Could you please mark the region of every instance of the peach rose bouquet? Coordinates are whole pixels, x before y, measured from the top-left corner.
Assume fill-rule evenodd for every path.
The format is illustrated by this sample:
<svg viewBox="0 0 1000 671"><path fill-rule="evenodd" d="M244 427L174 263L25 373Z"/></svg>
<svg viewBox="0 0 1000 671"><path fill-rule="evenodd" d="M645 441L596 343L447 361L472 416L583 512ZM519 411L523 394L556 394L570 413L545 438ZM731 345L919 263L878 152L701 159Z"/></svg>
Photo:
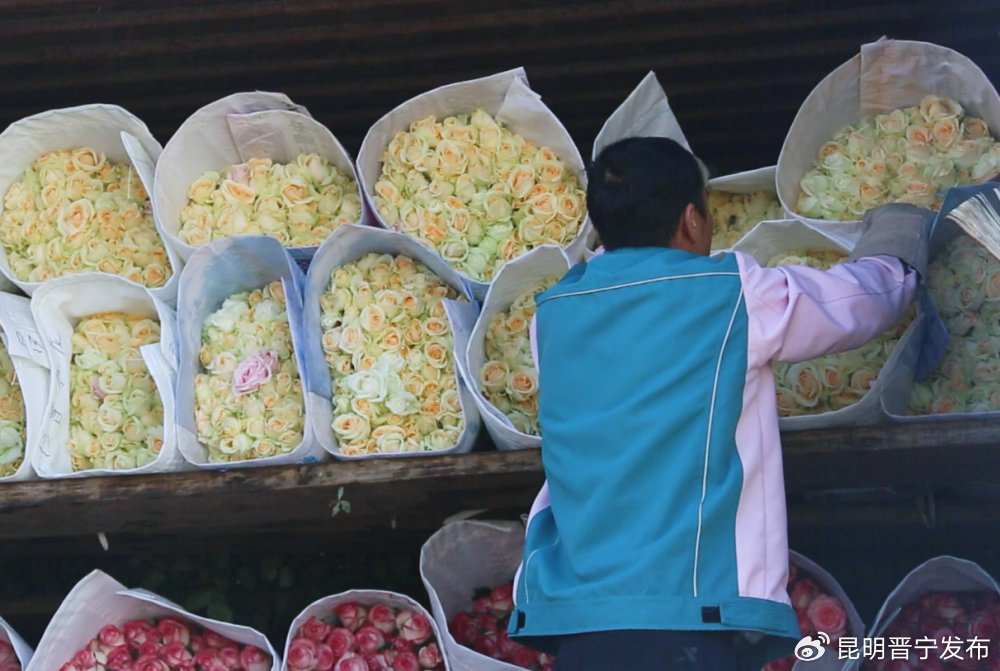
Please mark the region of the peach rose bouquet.
<svg viewBox="0 0 1000 671"><path fill-rule="evenodd" d="M714 226L711 249L723 249L731 247L761 221L779 219L783 217L783 209L775 193L761 190L747 193L735 193L709 188L708 193L708 206Z"/></svg>
<svg viewBox="0 0 1000 671"><path fill-rule="evenodd" d="M24 401L13 363L5 345L0 341L0 478L14 475L20 467L25 457L26 417Z"/></svg>

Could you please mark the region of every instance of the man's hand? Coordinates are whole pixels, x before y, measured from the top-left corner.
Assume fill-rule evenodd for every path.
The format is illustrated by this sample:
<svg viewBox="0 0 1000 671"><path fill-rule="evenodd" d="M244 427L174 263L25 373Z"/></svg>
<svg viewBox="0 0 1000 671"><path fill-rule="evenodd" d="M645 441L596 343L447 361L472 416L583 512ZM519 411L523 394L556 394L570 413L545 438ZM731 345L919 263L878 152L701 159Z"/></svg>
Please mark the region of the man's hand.
<svg viewBox="0 0 1000 671"><path fill-rule="evenodd" d="M853 261L865 256L887 255L896 257L917 271L921 279L925 277L928 262L930 230L936 215L933 211L908 204L894 203L874 208L865 213L862 223L865 228L861 238L855 246L850 255L849 260Z"/></svg>

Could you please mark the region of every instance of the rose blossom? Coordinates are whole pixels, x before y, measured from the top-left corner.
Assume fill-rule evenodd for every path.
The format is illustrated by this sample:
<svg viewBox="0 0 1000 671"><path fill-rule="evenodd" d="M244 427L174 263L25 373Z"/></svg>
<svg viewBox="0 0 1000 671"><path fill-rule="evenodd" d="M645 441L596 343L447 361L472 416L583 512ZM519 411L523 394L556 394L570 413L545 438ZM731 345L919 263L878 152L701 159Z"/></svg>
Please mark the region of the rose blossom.
<svg viewBox="0 0 1000 671"><path fill-rule="evenodd" d="M410 617L403 622L400 627L400 637L417 644L421 644L430 638L432 634L432 629L430 621L426 616L420 613L412 613Z"/></svg>
<svg viewBox="0 0 1000 671"><path fill-rule="evenodd" d="M173 641L159 651L160 657L172 668L194 665L194 656L181 641Z"/></svg>
<svg viewBox="0 0 1000 671"><path fill-rule="evenodd" d="M401 651L397 654L392 663L392 667L393 671L420 671L421 666L419 662L418 657L411 649L406 651Z"/></svg>
<svg viewBox="0 0 1000 671"><path fill-rule="evenodd" d="M180 642L186 646L190 640L190 629L182 622L174 618L166 617L159 620L156 626L157 631L165 645L174 642Z"/></svg>
<svg viewBox="0 0 1000 671"><path fill-rule="evenodd" d="M334 609L335 614L340 621L342 626L355 633L364 621L367 612L365 608L359 604L352 602L348 602L337 605Z"/></svg>
<svg viewBox="0 0 1000 671"><path fill-rule="evenodd" d="M235 395L240 396L257 390L260 385L267 383L271 378L274 371L274 365L272 361L272 357L266 356L267 352L263 352L258 354L249 356L238 365L232 376L232 387Z"/></svg>
<svg viewBox="0 0 1000 671"><path fill-rule="evenodd" d="M441 652L436 643L432 642L420 648L418 655L418 660L423 668L430 669L435 667L442 662Z"/></svg>
<svg viewBox="0 0 1000 671"><path fill-rule="evenodd" d="M318 653L317 644L311 639L303 637L294 638L289 647L286 663L289 668L298 671L309 671L315 667Z"/></svg>
<svg viewBox="0 0 1000 671"><path fill-rule="evenodd" d="M271 666L271 659L269 655L261 649L252 645L245 645L240 651L240 666L246 671L268 671Z"/></svg>
<svg viewBox="0 0 1000 671"><path fill-rule="evenodd" d="M359 629L355 634L355 644L357 651L362 655L367 655L379 651L385 644L385 637L381 631L370 625L365 625Z"/></svg>
<svg viewBox="0 0 1000 671"><path fill-rule="evenodd" d="M397 651L403 651L412 649L411 643L401 636L391 637L386 637L388 646Z"/></svg>
<svg viewBox="0 0 1000 671"><path fill-rule="evenodd" d="M838 599L827 595L818 595L809 605L807 609L807 615L817 630L831 635L843 633L846 627L846 614Z"/></svg>
<svg viewBox="0 0 1000 671"><path fill-rule="evenodd" d="M342 657L345 653L354 649L355 645L355 637L352 631L344 627L334 627L331 631L326 641L333 653L336 660Z"/></svg>
<svg viewBox="0 0 1000 671"><path fill-rule="evenodd" d="M540 652L522 645L518 645L509 659L512 664L527 669L531 669L535 668L539 661Z"/></svg>
<svg viewBox="0 0 1000 671"><path fill-rule="evenodd" d="M493 589L490 594L490 609L496 616L500 617L512 611L513 609L513 582L507 584L498 586Z"/></svg>
<svg viewBox="0 0 1000 671"><path fill-rule="evenodd" d="M392 668L392 662L397 651L383 651L364 657L367 668L371 671L385 671Z"/></svg>
<svg viewBox="0 0 1000 671"><path fill-rule="evenodd" d="M789 596L793 607L797 610L805 610L814 597L819 593L819 587L811 580L804 578L795 583Z"/></svg>
<svg viewBox="0 0 1000 671"><path fill-rule="evenodd" d="M153 625L145 620L135 620L124 623L123 627L123 634L130 647L136 649L146 640L149 633L155 629Z"/></svg>
<svg viewBox="0 0 1000 671"><path fill-rule="evenodd" d="M334 671L369 671L369 668L363 657L353 652L348 652L338 660L334 666Z"/></svg>
<svg viewBox="0 0 1000 671"><path fill-rule="evenodd" d="M310 616L306 622L301 625L300 630L300 634L317 642L322 642L328 637L332 629L331 625L320 620L314 616Z"/></svg>
<svg viewBox="0 0 1000 671"><path fill-rule="evenodd" d="M317 645L317 653L315 671L330 671L338 657L335 656L330 646L325 643L321 643Z"/></svg>
<svg viewBox="0 0 1000 671"><path fill-rule="evenodd" d="M477 637L474 643L474 650L488 657L499 658L499 654L496 635L495 631L481 634Z"/></svg>
<svg viewBox="0 0 1000 671"><path fill-rule="evenodd" d="M126 639L121 629L113 625L107 625L102 627L98 635L98 639L103 646L115 648L126 644ZM3 661L2 656L0 656L0 661Z"/></svg>
<svg viewBox="0 0 1000 671"><path fill-rule="evenodd" d="M240 661L239 650L236 645L228 645L218 650L218 656L222 663L231 671L235 671L235 669L239 668Z"/></svg>
<svg viewBox="0 0 1000 671"><path fill-rule="evenodd" d="M372 606L369 610L366 617L366 622L380 631L384 634L392 634L397 627L397 619L393 608L384 603L379 603Z"/></svg>
<svg viewBox="0 0 1000 671"><path fill-rule="evenodd" d="M162 645L157 641L149 638L139 646L137 651L139 656L153 656L158 657Z"/></svg>
<svg viewBox="0 0 1000 671"><path fill-rule="evenodd" d="M131 669L133 660L132 655L127 645L118 645L109 650L107 654L106 667L115 671L126 671Z"/></svg>
<svg viewBox="0 0 1000 671"><path fill-rule="evenodd" d="M134 663L132 668L136 671L171 671L167 663L155 656L151 655L141 655Z"/></svg>
<svg viewBox="0 0 1000 671"><path fill-rule="evenodd" d="M449 626L449 631L458 643L462 645L471 646L478 635L479 630L471 614L465 611L459 611L453 616Z"/></svg>

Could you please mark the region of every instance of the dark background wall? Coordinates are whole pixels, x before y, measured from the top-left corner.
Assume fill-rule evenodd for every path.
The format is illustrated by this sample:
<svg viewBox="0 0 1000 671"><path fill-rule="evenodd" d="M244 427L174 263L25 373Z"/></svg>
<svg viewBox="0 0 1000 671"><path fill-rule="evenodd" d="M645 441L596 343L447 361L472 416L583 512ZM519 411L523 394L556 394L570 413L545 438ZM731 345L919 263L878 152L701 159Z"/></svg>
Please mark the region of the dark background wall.
<svg viewBox="0 0 1000 671"><path fill-rule="evenodd" d="M21 117L52 108L96 102L120 104L144 120L162 144L197 107L230 93L255 89L281 91L305 106L355 154L368 127L395 105L429 88L524 65L532 85L568 128L586 157L601 124L650 68L655 70L693 148L721 174L775 164L785 133L803 99L823 76L880 36L929 41L958 50L975 61L993 81L1000 81L1000 2L983 0L928 1L694 0L599 2L584 0L338 0L103 0L0 0L0 128Z"/></svg>

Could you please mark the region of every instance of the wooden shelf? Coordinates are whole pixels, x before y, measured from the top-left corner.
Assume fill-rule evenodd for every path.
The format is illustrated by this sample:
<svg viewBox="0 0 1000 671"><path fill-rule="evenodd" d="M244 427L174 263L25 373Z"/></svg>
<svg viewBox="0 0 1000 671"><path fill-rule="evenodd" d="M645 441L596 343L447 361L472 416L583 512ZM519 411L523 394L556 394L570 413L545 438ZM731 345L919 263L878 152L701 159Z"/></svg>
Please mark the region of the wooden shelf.
<svg viewBox="0 0 1000 671"><path fill-rule="evenodd" d="M219 530L268 533L305 524L328 533L348 534L369 529L434 530L448 517L465 510L526 511L543 479L539 449L508 452L478 451L463 455L378 459L289 466L35 481L5 484L0 489L0 537L7 540L81 536L95 533L161 535ZM1000 427L984 419L785 433L783 440L791 525L833 527L854 524L918 524L931 513L938 521L961 524L973 509L997 519L1000 503L972 499L965 505L962 492L1000 489ZM932 513L919 510L919 496L944 490L960 496ZM352 511L332 514L340 487Z"/></svg>

